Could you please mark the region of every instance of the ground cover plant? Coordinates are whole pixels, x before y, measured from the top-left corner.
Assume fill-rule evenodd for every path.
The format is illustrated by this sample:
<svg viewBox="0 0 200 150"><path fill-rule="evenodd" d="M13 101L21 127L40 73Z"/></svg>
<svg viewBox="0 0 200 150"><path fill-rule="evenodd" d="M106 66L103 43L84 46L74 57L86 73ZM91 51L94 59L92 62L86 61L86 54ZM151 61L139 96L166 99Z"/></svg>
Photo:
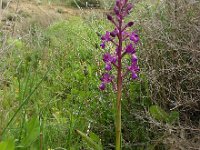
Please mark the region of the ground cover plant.
<svg viewBox="0 0 200 150"><path fill-rule="evenodd" d="M102 76L106 72L116 76L116 66L107 57L102 61L103 56L114 56L116 47L110 40L115 37L105 36L105 31L113 31L114 26L111 22L115 15L110 8L114 6L113 2L100 1L109 7L94 8L74 5L65 1L28 1L24 0L19 10L17 8L17 2L8 2L8 7L2 11L5 15L2 19L0 26L1 30L0 37L0 136L0 150L23 150L67 149L73 150L84 149L103 149L110 150L115 149L116 135L115 131L116 115L116 92L113 88L112 83L104 85L106 80ZM137 80L132 80L131 71L123 80L123 88L121 106L121 149L125 150L162 149L199 149L200 136L199 127L199 71L200 58L199 53L199 9L200 3L195 1L191 2L182 0L176 1L145 1L131 1L134 7L125 20L128 31L137 31L140 38L137 49L139 71ZM123 60L124 71L131 63L131 55L125 54ZM129 45L128 39L123 46ZM110 22L106 19L108 13ZM133 25L128 21L135 21ZM129 50L133 50L131 46Z"/></svg>

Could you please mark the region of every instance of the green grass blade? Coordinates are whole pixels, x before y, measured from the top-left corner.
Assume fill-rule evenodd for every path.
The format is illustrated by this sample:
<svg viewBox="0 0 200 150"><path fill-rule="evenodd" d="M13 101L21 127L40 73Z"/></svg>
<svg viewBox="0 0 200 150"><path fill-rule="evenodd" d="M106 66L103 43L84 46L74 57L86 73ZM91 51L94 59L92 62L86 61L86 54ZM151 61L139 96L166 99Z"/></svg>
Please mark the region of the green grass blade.
<svg viewBox="0 0 200 150"><path fill-rule="evenodd" d="M7 124L5 128L3 129L1 137L2 136L3 138L3 134L4 135L6 130L12 122L16 116L27 102L31 99L30 98L38 88L45 78L48 72L48 70L40 81L30 93L21 104L14 114L10 120Z"/></svg>
<svg viewBox="0 0 200 150"><path fill-rule="evenodd" d="M0 150L14 150L15 148L15 144L14 140L8 140L0 142Z"/></svg>
<svg viewBox="0 0 200 150"><path fill-rule="evenodd" d="M89 146L95 150L103 150L102 146L97 144L96 142L95 142L88 136L82 132L78 130L75 131L86 141Z"/></svg>

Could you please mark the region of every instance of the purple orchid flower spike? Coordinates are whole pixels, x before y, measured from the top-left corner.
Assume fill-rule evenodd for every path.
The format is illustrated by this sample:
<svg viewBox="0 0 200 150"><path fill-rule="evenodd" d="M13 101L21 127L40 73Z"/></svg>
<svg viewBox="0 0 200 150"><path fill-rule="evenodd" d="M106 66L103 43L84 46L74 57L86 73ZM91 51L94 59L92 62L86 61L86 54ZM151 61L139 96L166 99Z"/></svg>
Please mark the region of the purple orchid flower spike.
<svg viewBox="0 0 200 150"><path fill-rule="evenodd" d="M112 71L113 67L111 66L114 66L117 70L117 71L122 73L122 58L127 54L131 55L131 63L139 61L136 55L136 46L139 41L139 37L136 31L128 32L127 29L128 28L132 27L134 24L133 20L125 24L124 21L124 17L125 17L129 14L133 7L132 3L128 3L128 0L116 0L116 3L114 8L115 16L107 15L107 19L112 23L115 25L114 30L110 32L108 30L101 38L102 42L100 45L102 49L105 49L106 45L106 43L111 42L116 46L116 52L112 54L107 52L103 56L103 60L105 63L105 71L106 73ZM133 68L136 68L137 64L137 63L133 65L133 64L126 70L132 72L132 77L134 80L138 77L137 74L138 70L134 75L134 78L133 77ZM126 39L126 45L124 46L123 42L125 41ZM129 42L127 42L127 39L129 39ZM103 90L106 88L100 88Z"/></svg>
<svg viewBox="0 0 200 150"><path fill-rule="evenodd" d="M137 79L139 70L140 70L138 66L138 59L136 55L136 53L137 45L139 41L139 37L136 31L129 32L127 29L133 26L135 22L131 21L127 23L126 24L124 18L128 15L129 15L133 7L133 5L126 0L116 0L116 2L114 8L114 12L115 16L107 15L107 19L114 25L114 30L109 32L110 31L106 31L105 36L104 34L101 38L102 42L100 46L103 50L106 47L106 43L110 42L114 45L115 49L115 52L111 53L112 49L110 53L106 52L103 56L103 60L105 63L105 72L102 77L100 87L99 85L100 90L105 90L107 84L112 83L113 89L116 89L117 93L116 118L116 150L120 150L121 148L121 105L122 87L122 83L124 78L130 73L133 80ZM123 61L126 57L123 57L126 55L131 58L131 65L125 64L125 65L129 67L123 67ZM117 75L115 76L112 75L112 70L115 68L117 71ZM125 72L125 74L122 73Z"/></svg>

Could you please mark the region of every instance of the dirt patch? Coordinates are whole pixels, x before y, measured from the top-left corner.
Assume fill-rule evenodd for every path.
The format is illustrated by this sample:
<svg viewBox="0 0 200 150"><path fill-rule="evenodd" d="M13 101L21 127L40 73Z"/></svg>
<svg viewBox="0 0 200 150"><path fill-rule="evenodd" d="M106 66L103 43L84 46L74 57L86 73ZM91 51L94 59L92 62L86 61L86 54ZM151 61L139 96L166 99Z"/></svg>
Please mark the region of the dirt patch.
<svg viewBox="0 0 200 150"><path fill-rule="evenodd" d="M10 2L7 8L3 11L3 15L1 23L3 27L1 28L10 32L10 31L15 35L28 31L31 25L35 24L39 25L44 28L55 22L59 20L65 20L70 18L74 16L83 16L86 14L96 11L97 10L83 10L70 8L63 6L59 5L45 4L40 4L34 1L24 1L26 0L18 2L14 1Z"/></svg>

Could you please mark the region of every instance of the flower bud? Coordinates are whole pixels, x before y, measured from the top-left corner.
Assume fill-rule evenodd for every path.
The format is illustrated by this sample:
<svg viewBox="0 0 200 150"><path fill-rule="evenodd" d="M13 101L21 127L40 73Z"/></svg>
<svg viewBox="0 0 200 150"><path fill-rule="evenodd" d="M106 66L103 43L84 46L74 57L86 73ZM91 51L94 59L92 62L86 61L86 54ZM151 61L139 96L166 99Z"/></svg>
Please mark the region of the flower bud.
<svg viewBox="0 0 200 150"><path fill-rule="evenodd" d="M99 87L100 90L105 90L106 86L105 83L101 83L101 85Z"/></svg>
<svg viewBox="0 0 200 150"><path fill-rule="evenodd" d="M117 30L119 29L116 29L111 32L110 31L110 35L113 37L116 37L119 31Z"/></svg>
<svg viewBox="0 0 200 150"><path fill-rule="evenodd" d="M112 16L108 14L107 17L108 20L112 21L113 20Z"/></svg>
<svg viewBox="0 0 200 150"><path fill-rule="evenodd" d="M117 35L113 32L112 32L109 34L113 37L115 37Z"/></svg>
<svg viewBox="0 0 200 150"><path fill-rule="evenodd" d="M100 44L100 47L103 49L105 49L105 42L104 42Z"/></svg>
<svg viewBox="0 0 200 150"><path fill-rule="evenodd" d="M127 27L129 27L133 26L134 22L129 22L127 25Z"/></svg>

